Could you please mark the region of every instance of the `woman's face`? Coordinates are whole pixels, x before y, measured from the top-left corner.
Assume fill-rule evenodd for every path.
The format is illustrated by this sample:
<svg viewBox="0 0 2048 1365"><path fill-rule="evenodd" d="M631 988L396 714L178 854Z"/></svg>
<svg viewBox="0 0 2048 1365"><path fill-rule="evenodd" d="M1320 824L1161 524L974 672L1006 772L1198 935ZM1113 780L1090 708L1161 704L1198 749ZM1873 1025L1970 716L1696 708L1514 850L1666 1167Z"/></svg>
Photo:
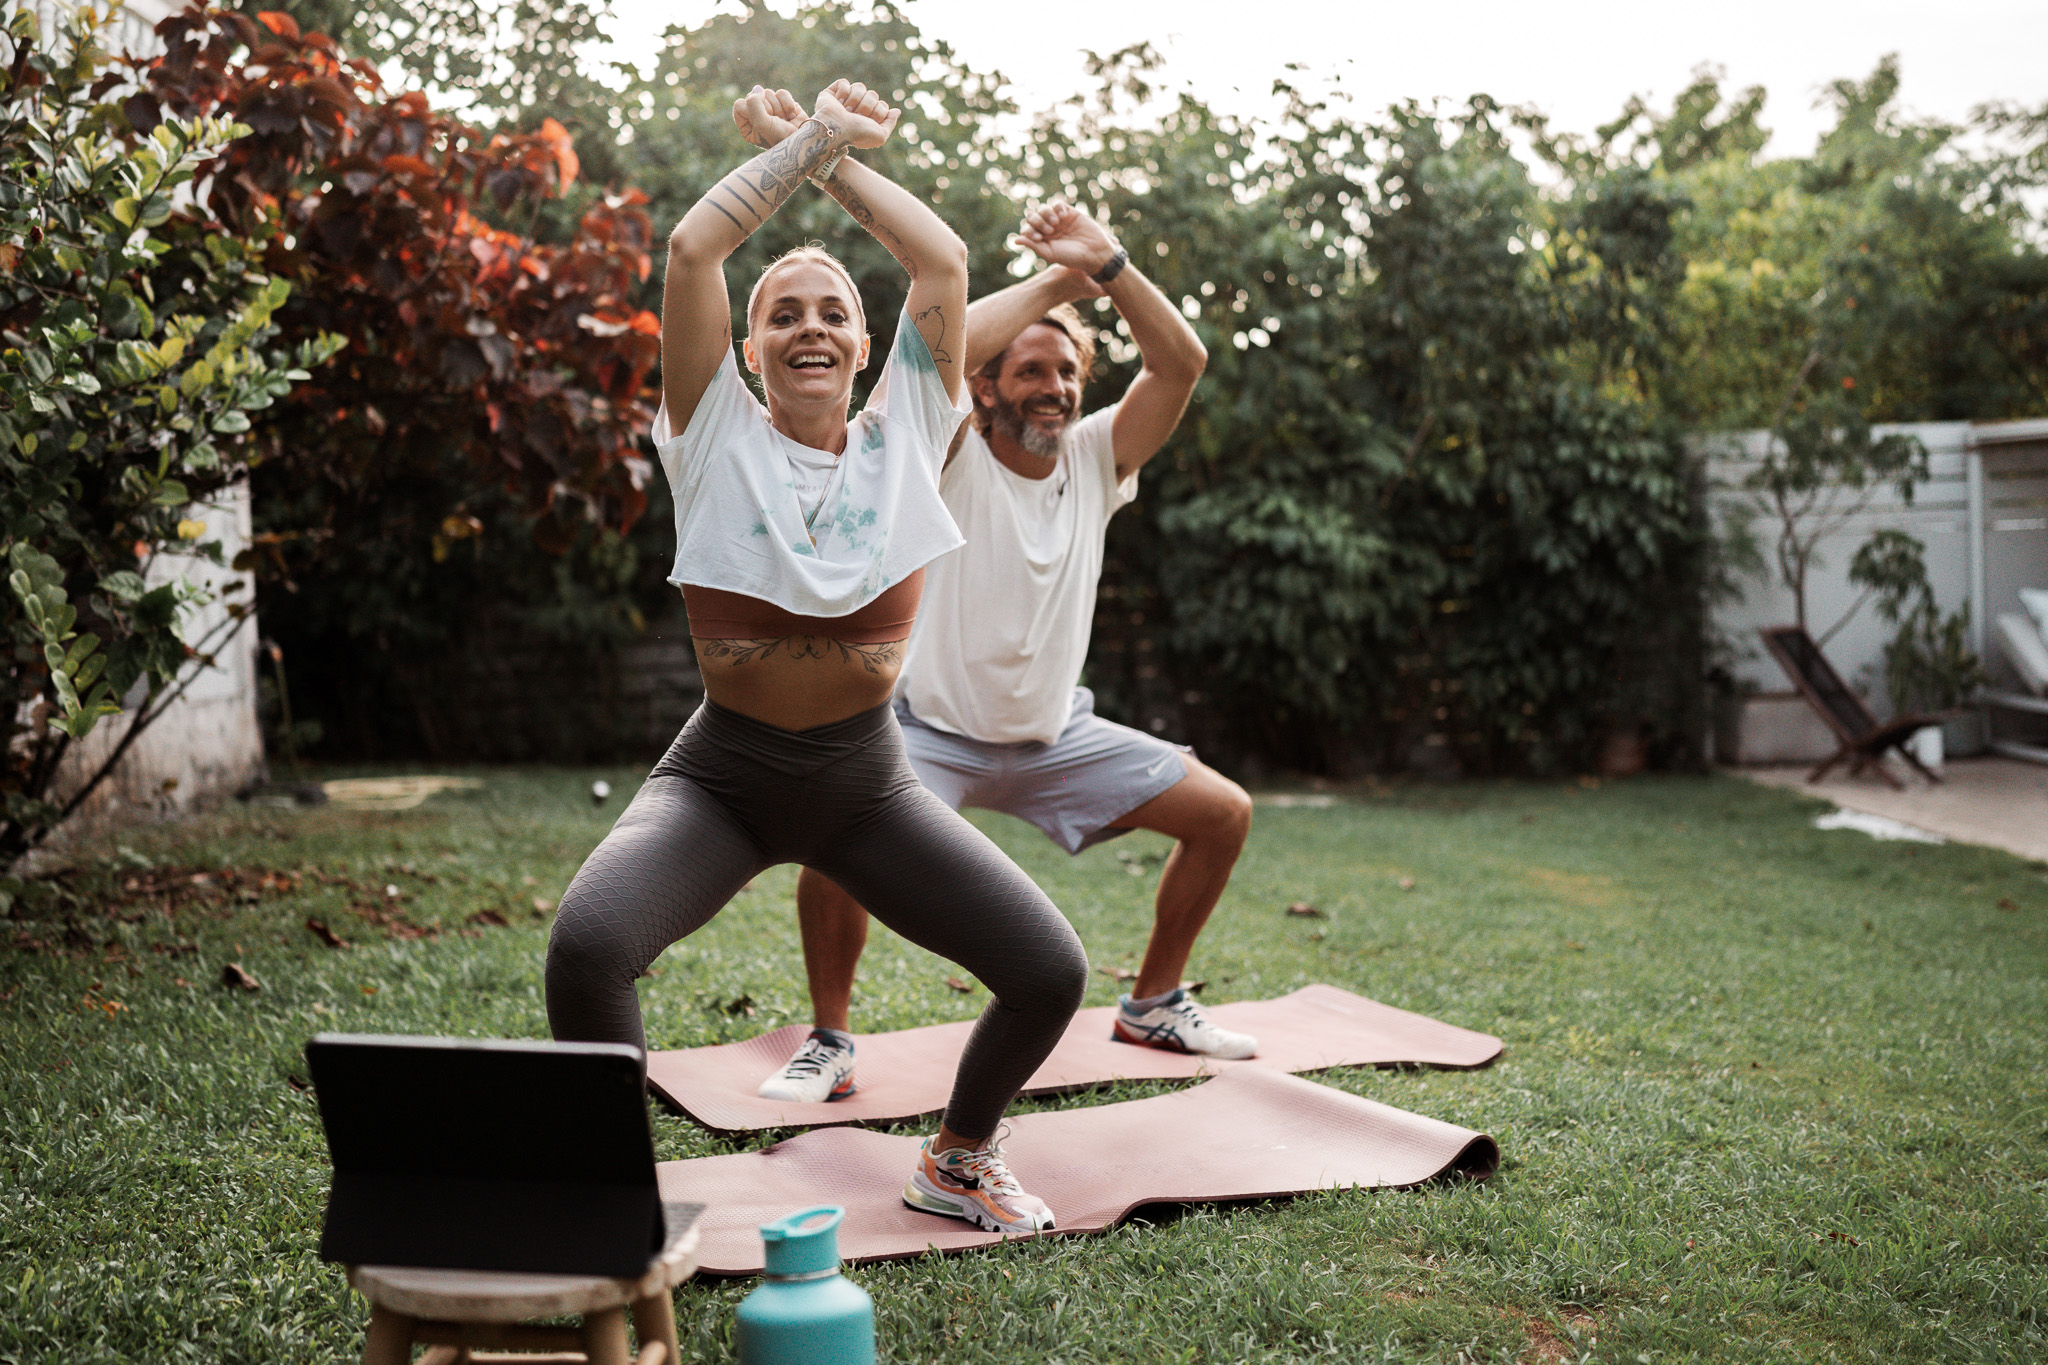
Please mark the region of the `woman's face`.
<svg viewBox="0 0 2048 1365"><path fill-rule="evenodd" d="M849 402L854 375L866 365L869 347L857 298L849 297L849 286L842 274L816 261L799 261L775 270L761 288L744 351L749 370L761 376L771 401L808 408L835 404L842 414Z"/></svg>

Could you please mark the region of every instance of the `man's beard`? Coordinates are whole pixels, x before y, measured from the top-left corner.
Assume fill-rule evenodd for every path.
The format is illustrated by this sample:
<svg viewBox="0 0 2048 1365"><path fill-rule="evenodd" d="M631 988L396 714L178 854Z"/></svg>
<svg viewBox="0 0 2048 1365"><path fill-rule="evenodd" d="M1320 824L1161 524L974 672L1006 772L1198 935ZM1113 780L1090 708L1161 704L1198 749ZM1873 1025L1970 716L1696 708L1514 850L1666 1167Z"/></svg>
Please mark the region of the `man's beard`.
<svg viewBox="0 0 2048 1365"><path fill-rule="evenodd" d="M1039 458L1051 458L1058 455L1063 445L1065 433L1072 417L1072 409L1068 408L1062 415L1060 427L1050 431L1027 419L1020 405L1009 400L998 393L995 398L991 420L994 429L1013 440L1029 454Z"/></svg>

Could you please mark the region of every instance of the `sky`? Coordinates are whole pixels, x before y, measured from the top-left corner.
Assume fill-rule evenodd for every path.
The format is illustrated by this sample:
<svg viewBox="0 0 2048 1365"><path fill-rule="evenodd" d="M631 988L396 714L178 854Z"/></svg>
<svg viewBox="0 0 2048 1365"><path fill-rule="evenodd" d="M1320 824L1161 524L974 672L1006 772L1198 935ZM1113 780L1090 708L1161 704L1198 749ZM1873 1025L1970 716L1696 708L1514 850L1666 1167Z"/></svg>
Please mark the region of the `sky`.
<svg viewBox="0 0 2048 1365"><path fill-rule="evenodd" d="M986 0L902 0L904 10L929 35L946 39L969 66L1003 73L1026 112L1044 108L1084 87L1083 48L1105 53L1148 39L1166 54L1163 85L1187 88L1218 109L1252 116L1271 108L1270 84L1293 61L1315 74L1338 74L1367 114L1403 98L1455 100L1483 91L1506 104L1534 104L1559 128L1583 133L1612 118L1632 93L1666 108L1703 62L1722 68L1730 91L1761 83L1770 94L1763 121L1774 133L1769 155L1804 155L1832 120L1813 104L1829 81L1867 77L1884 53L1900 54L1903 105L1916 114L1959 121L1987 100L2048 106L2048 0L1828 3L1817 0L1726 0L1696 9L1609 0L1569 0L1548 4L1483 0L1377 6L1366 0L1288 0L1285 4L1204 0L1038 0L1006 5ZM722 0L615 0L619 51L646 54L665 24L701 22Z"/></svg>

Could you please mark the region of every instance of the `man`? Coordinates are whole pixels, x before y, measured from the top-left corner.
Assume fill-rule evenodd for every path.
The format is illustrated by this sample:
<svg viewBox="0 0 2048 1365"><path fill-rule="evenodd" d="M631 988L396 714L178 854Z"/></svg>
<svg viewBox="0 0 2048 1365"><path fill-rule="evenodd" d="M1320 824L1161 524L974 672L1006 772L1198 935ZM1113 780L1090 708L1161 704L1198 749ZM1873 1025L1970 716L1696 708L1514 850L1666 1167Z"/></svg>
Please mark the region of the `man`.
<svg viewBox="0 0 2048 1365"><path fill-rule="evenodd" d="M1172 435L1206 363L1206 351L1178 309L1148 281L1102 226L1071 205L1056 203L1030 213L1018 239L1051 268L971 305L966 319L967 366L975 413L949 452L940 490L968 543L931 566L895 705L913 767L924 784L952 805L1000 810L1034 823L1071 854L1132 829L1156 830L1177 840L1159 879L1154 929L1132 993L1121 1000L1113 1034L1123 1041L1226 1058L1253 1056L1256 1039L1212 1026L1179 985L1193 945L1229 879L1248 832L1252 805L1243 790L1178 747L1093 715L1090 691L1077 685L1088 646L1108 518L1136 496L1138 472ZM833 882L806 868L799 879L798 905L816 1028L788 1064L759 1088L763 1097L814 1102L852 1093L854 1049L847 1017L855 969L867 935L867 913ZM1120 402L1076 422L1095 344L1073 303L1107 296L1142 355L1142 369Z"/></svg>

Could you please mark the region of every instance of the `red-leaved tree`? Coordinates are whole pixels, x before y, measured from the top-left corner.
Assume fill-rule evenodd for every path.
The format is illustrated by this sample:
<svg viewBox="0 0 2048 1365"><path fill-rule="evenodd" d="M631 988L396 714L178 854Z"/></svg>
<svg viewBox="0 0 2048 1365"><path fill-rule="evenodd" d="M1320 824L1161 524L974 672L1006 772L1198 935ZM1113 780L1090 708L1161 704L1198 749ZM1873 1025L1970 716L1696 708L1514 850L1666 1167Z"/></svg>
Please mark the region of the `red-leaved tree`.
<svg viewBox="0 0 2048 1365"><path fill-rule="evenodd" d="M424 94L387 92L374 69L279 12L250 16L198 4L158 24L164 54L141 64L125 113L139 137L166 115L222 114L254 129L199 173L192 211L234 237L263 244L263 266L293 286L276 319L286 337L339 334L347 347L260 420L267 453L252 461L260 622L289 663L298 702L351 751L468 752L459 732L471 719L466 668L495 659L537 629L558 645L629 637L661 586L627 534L646 508L651 464L642 449L657 394L658 320L638 304L650 275L651 227L640 192L578 186L579 163L568 134L551 119L529 132L489 133L433 109Z"/></svg>
<svg viewBox="0 0 2048 1365"><path fill-rule="evenodd" d="M199 202L226 228L269 241L266 266L294 284L291 303L277 315L287 332L341 334L349 348L294 394L277 422L277 459L302 471L294 483L323 485L328 495L302 501L326 523L294 528L304 544L368 530L390 514L412 523L382 529L430 545L435 561L484 528L459 494L447 508L419 508L392 487L456 452L474 469L476 487L502 489L531 520L533 539L551 552L568 548L582 523L624 530L643 512L649 465L638 448L651 416L659 321L636 302L650 269L651 229L637 190L597 198L565 244L539 244L531 235L541 204L574 184L579 168L568 134L551 119L533 133L488 135L432 110L419 92L385 97L374 69L280 13L245 14L195 6L157 26L168 50L145 70L145 90L127 102L129 120L145 133L162 112L229 115L253 128L201 176Z"/></svg>

